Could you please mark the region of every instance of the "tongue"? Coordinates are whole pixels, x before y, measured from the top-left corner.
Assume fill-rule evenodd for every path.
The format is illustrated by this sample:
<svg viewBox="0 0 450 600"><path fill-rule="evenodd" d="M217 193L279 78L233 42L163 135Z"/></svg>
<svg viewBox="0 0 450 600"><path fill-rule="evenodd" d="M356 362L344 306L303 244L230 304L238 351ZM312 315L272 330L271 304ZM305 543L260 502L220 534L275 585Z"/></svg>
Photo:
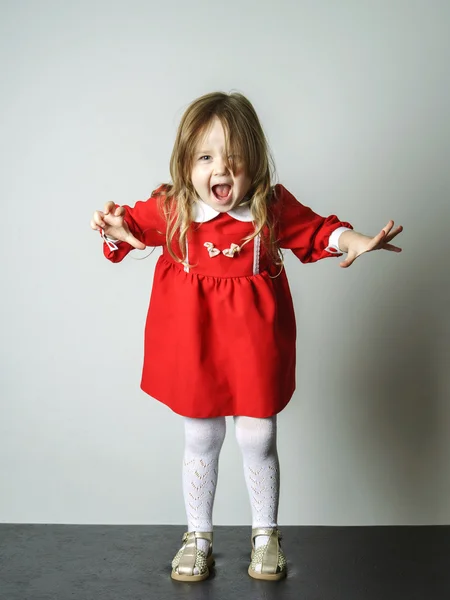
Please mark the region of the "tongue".
<svg viewBox="0 0 450 600"><path fill-rule="evenodd" d="M231 188L231 186L227 185L216 185L214 188L216 195L222 198L226 198L228 195Z"/></svg>

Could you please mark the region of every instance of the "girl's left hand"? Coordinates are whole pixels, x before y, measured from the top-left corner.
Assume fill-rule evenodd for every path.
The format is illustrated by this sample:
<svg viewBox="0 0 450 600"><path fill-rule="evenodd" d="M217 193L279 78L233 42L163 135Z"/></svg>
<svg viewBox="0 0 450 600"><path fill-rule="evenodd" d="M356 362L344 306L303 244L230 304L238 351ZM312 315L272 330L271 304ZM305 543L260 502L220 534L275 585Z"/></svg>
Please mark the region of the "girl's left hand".
<svg viewBox="0 0 450 600"><path fill-rule="evenodd" d="M346 259L339 264L343 268L347 268L362 254L376 250L386 250L399 253L403 250L400 247L390 244L391 240L403 231L403 227L399 226L393 230L394 221L390 220L387 225L383 228L379 234L372 238L368 236L352 231L344 232L341 237L348 236L346 241L348 247Z"/></svg>

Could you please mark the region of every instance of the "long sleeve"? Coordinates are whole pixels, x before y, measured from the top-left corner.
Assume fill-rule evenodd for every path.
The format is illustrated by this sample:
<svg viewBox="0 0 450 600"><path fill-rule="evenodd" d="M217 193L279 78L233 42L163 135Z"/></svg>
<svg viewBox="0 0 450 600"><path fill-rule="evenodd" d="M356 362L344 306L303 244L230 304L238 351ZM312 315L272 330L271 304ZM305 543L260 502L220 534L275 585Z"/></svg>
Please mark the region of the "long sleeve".
<svg viewBox="0 0 450 600"><path fill-rule="evenodd" d="M341 256L342 254L336 243L330 243L331 234L340 228L353 229L352 225L339 219L334 215L323 217L317 214L310 208L301 204L286 188L278 184L274 189L275 199L273 207L279 247L291 250L303 263L311 263L330 256Z"/></svg>
<svg viewBox="0 0 450 600"><path fill-rule="evenodd" d="M124 204L125 214L125 220L133 236L146 245L151 247L165 245L166 222L160 208L160 196L158 196L159 189L147 201L138 201L133 208ZM126 242L120 242L116 244L116 249L112 248L105 243L103 245L103 251L106 258L112 262L116 263L122 261L129 252L135 248Z"/></svg>

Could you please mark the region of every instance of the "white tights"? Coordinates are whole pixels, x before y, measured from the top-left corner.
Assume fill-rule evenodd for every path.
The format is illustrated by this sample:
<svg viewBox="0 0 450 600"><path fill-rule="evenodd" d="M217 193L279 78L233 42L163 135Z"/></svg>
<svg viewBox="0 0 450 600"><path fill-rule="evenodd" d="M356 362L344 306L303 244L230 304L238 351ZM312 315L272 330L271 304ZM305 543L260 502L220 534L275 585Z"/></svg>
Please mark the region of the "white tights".
<svg viewBox="0 0 450 600"><path fill-rule="evenodd" d="M219 457L226 431L226 422L224 417L206 419L185 418L185 450L183 464L183 488L189 531L200 531L207 532L213 530L212 513L217 482ZM242 452L245 478L251 504L252 518L252 527L276 527L279 496L279 464L276 443L276 416L263 419L239 416L234 418L236 438Z"/></svg>

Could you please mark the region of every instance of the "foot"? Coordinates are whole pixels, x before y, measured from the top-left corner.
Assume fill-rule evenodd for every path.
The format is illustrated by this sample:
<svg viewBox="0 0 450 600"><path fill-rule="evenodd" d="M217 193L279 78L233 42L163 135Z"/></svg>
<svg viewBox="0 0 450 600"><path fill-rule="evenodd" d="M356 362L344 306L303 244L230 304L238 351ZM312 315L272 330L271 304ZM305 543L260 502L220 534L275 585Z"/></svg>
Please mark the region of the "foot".
<svg viewBox="0 0 450 600"><path fill-rule="evenodd" d="M172 561L172 570L171 577L176 580L181 581L201 581L209 577L209 568L215 563L212 554L212 532L188 532L184 534L181 547Z"/></svg>
<svg viewBox="0 0 450 600"><path fill-rule="evenodd" d="M285 577L287 573L287 561L279 542L281 539L281 534L277 528L258 528L252 530L252 549L251 562L248 570L248 574L255 579L268 580L279 580ZM268 541L264 544L255 544L256 537L268 536ZM265 540L258 540L262 542Z"/></svg>

